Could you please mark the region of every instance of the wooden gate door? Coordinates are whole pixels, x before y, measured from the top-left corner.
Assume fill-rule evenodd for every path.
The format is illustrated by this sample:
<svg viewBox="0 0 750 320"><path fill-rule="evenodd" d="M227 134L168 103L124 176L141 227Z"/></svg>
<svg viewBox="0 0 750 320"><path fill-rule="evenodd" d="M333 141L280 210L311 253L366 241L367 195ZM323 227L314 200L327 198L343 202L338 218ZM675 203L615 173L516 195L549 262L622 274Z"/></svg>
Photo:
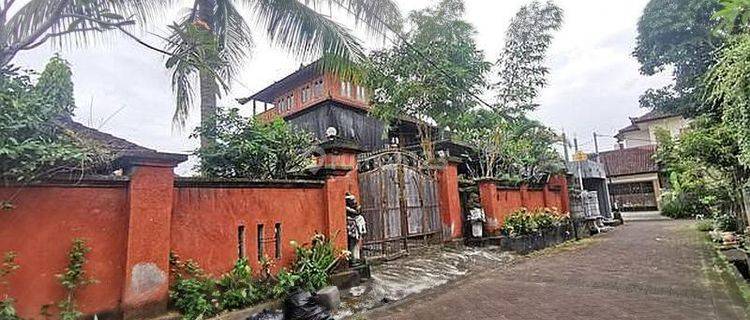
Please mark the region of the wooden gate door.
<svg viewBox="0 0 750 320"><path fill-rule="evenodd" d="M439 241L442 235L437 192L437 184L434 176L427 171L421 160L416 154L396 149L390 149L379 152L359 155L359 178L362 212L367 222L368 231L364 239L364 256L370 258L387 257L400 254L414 247L421 247L435 241Z"/></svg>

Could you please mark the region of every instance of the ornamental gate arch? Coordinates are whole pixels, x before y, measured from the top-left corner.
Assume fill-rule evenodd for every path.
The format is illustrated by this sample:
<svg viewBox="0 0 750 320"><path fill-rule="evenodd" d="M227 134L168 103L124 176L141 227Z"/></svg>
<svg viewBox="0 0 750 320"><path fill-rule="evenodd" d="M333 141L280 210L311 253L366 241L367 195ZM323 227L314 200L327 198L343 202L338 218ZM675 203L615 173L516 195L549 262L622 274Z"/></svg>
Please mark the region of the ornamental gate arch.
<svg viewBox="0 0 750 320"><path fill-rule="evenodd" d="M423 247L431 243L440 242L442 234L436 177L417 154L399 149L388 149L376 152L358 155L359 188L360 186L362 212L367 222L368 233L364 237L363 255L369 258L386 258L401 254L413 248Z"/></svg>

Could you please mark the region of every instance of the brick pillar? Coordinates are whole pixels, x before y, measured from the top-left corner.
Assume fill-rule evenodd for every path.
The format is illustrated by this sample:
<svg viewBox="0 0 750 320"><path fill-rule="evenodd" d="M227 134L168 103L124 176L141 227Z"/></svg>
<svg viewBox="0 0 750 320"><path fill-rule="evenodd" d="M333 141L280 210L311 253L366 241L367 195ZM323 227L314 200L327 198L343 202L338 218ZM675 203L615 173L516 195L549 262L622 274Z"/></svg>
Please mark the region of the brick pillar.
<svg viewBox="0 0 750 320"><path fill-rule="evenodd" d="M361 152L358 146L354 142L337 138L335 138L320 144L323 154L318 157L317 162L318 166L314 168L318 175L325 177L325 202L327 207L326 214L327 227L326 231L329 236L335 236L334 242L337 247L343 249L347 248L346 225L346 216L345 195L348 191L356 196L361 203L359 188L357 165L357 154Z"/></svg>
<svg viewBox="0 0 750 320"><path fill-rule="evenodd" d="M173 169L178 162L161 160L155 161L145 161L131 162L126 169L130 178L128 190L128 208L129 220L123 293L121 306L125 319L137 319L166 311L168 302L169 274L170 229L173 200L174 180Z"/></svg>
<svg viewBox="0 0 750 320"><path fill-rule="evenodd" d="M459 163L455 161L448 160L441 169L437 171L440 210L443 227L444 240L448 241L454 239L461 238L463 234L463 222L458 183L458 178L457 167Z"/></svg>
<svg viewBox="0 0 750 320"><path fill-rule="evenodd" d="M522 207L524 207L528 209L531 209L529 205L528 185L523 183L520 187L520 191L521 201Z"/></svg>
<svg viewBox="0 0 750 320"><path fill-rule="evenodd" d="M570 202L568 186L566 177L562 175L558 175L550 178L549 185L559 187L561 190L561 208L559 208L561 212L566 213L570 212Z"/></svg>
<svg viewBox="0 0 750 320"><path fill-rule="evenodd" d="M480 201L485 213L487 222L485 228L491 235L501 229L504 218L500 216L499 207L497 200L497 188L496 181L492 179L487 179L483 180L478 180L478 185L480 196Z"/></svg>
<svg viewBox="0 0 750 320"><path fill-rule="evenodd" d="M543 206L545 207L549 207L549 201L550 195L549 184L545 184L542 191L543 191Z"/></svg>

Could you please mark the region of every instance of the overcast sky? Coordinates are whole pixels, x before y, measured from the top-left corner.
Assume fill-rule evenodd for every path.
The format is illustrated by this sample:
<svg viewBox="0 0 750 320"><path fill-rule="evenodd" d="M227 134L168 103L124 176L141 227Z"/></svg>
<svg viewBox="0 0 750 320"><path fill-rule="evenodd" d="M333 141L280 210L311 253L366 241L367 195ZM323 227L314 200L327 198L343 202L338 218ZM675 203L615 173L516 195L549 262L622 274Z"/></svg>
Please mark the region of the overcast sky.
<svg viewBox="0 0 750 320"><path fill-rule="evenodd" d="M613 136L617 130L629 124L628 116L636 116L646 112L638 106L638 97L646 88L661 86L669 82L669 76L646 77L639 74L637 61L631 56L635 43L637 21L648 0L556 0L566 13L563 27L555 36L548 58L550 70L549 83L538 100L540 107L532 116L559 131L563 129L571 136L577 136L584 150L593 150L592 132ZM78 109L75 117L78 121L142 145L163 151L188 153L197 147L199 141L188 138L191 129L176 130L171 124L174 102L168 73L164 68L164 57L123 38L84 48L60 49L48 46L20 54L13 63L41 71L49 56L58 51L72 63ZM242 74L224 100L230 105L233 98L245 97L292 72L307 61L300 61L267 43L262 34L255 35L256 47ZM478 29L477 42L493 62L503 44L504 34L512 16L528 0L466 0L466 19ZM404 12L425 7L435 1L429 0L396 0ZM190 117L187 128L194 128L199 121L197 107ZM600 139L600 149L612 149L614 139ZM166 33L165 26L173 20L167 17L162 25L156 24L152 31ZM145 39L158 45L158 39L144 34ZM187 173L190 164L181 166L178 172ZM381 43L369 40L368 47L379 47ZM356 32L363 40L366 35Z"/></svg>

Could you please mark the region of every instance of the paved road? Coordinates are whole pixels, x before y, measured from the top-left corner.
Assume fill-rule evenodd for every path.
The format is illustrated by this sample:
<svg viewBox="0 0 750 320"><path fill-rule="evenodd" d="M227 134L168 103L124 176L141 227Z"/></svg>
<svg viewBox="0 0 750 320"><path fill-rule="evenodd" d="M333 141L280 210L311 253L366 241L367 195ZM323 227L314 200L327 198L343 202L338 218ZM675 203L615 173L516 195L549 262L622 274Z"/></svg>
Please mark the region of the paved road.
<svg viewBox="0 0 750 320"><path fill-rule="evenodd" d="M708 265L713 255L689 222L670 221L632 222L576 248L532 257L508 268L481 273L395 305L375 310L363 316L368 319L564 319L659 319L748 319L742 310L744 306L738 296L731 295Z"/></svg>

